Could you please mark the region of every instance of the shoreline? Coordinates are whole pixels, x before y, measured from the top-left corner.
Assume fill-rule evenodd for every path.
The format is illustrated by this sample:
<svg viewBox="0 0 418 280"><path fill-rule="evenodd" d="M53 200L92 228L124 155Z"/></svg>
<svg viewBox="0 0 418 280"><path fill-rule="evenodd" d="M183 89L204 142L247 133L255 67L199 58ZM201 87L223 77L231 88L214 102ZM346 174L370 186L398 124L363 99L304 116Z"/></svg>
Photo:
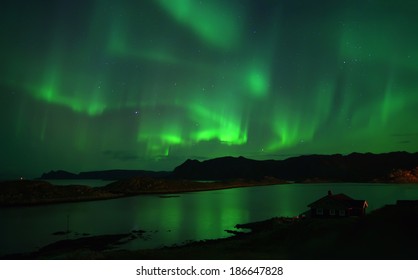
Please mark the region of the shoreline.
<svg viewBox="0 0 418 280"><path fill-rule="evenodd" d="M151 249L128 250L116 248L120 243L131 240L144 232L137 233L133 232L108 235L102 235L65 240L61 240L47 245L34 252L19 254L0 255L0 259L24 259L28 260L41 259L86 260L90 259L137 260L212 260L237 260L242 259L277 260L281 259L294 260L304 260L308 259L317 260L411 260L418 258L418 242L416 238L418 231L416 224L418 217L418 202L413 204L403 204L387 205L372 212L363 217L333 218L307 218L303 219L276 217L266 220L243 224L234 226L238 230L244 228L251 232L243 232L229 237L205 240L196 240L184 244L167 246Z"/></svg>
<svg viewBox="0 0 418 280"><path fill-rule="evenodd" d="M113 182L101 187L92 187L84 185L54 185L46 181L36 180L27 180L5 181L0 182L0 208L41 206L55 204L93 201L115 199L143 195L158 195L163 196L194 192L220 190L238 188L263 186L287 184L317 184L322 183L326 184L339 183L365 183L388 184L395 184L404 185L409 183L386 181L360 182L336 182L321 180L307 180L300 182L291 182L273 178L265 178L257 180L246 180L242 179L222 181L207 182L173 179L137 177Z"/></svg>
<svg viewBox="0 0 418 280"><path fill-rule="evenodd" d="M356 252L362 252L366 259L385 258L418 258L418 241L413 241L418 232L418 199L390 205L385 204L362 217L332 218L312 218L303 216L294 218L276 217L267 220L231 225L223 230L232 236L203 240L196 239L189 241L151 249L127 250L117 245L133 239L143 234L152 238L151 232L139 230L128 232L104 232L94 236L80 235L65 235L65 231L58 231L53 235L63 235L60 240L49 244L36 251L19 254L0 255L0 259L157 259L298 259L345 258L356 259ZM84 186L55 186L41 181L10 182L8 187L19 193L22 189L31 191L25 195L36 193L45 199L43 195L58 188L78 192L94 195L101 194L100 199L110 199L102 196L107 193L121 197L141 195L137 192L147 195L155 195L163 199L178 197L179 193L171 194L163 193L175 181L136 178L109 184L106 189L96 193L97 189ZM194 191L194 188L199 187L199 191L207 191L211 189L202 189L202 186L213 188L219 187L232 188L260 186L261 181L245 182L239 180L223 182L200 183L176 180L174 185L176 190ZM362 248L371 246L376 252L363 252ZM382 244L389 243L389 252L382 251ZM263 180L264 183L277 184L274 180ZM334 252L332 248L339 248L340 252ZM59 194L72 194L64 192ZM396 189L397 185L391 186Z"/></svg>
<svg viewBox="0 0 418 280"><path fill-rule="evenodd" d="M192 192L219 190L234 188L289 184L285 181L271 178L259 181L244 181L240 180L211 182L199 182L184 180L177 180L142 178L132 178L132 179L117 181L101 187L91 187L84 185L54 185L46 181L38 180L26 180L6 181L0 182L0 208L9 207L26 207L65 203L82 202L115 199L140 195L171 195Z"/></svg>

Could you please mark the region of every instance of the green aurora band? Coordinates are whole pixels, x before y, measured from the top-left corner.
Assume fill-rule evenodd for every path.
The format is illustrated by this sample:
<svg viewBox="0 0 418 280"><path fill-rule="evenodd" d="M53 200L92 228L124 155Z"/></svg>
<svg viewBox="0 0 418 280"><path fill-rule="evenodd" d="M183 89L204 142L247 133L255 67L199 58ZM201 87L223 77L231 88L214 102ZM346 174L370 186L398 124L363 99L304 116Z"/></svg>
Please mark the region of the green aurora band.
<svg viewBox="0 0 418 280"><path fill-rule="evenodd" d="M401 150L416 152L418 145L418 55L418 4L413 1L319 1L181 0L113 1L107 0L59 1L17 1L6 4L2 11L0 30L3 40L0 55L2 61L1 90L2 166L1 177L34 176L51 169L77 171L112 168L169 170L189 158L202 159L228 155L263 159L315 153L387 152Z"/></svg>

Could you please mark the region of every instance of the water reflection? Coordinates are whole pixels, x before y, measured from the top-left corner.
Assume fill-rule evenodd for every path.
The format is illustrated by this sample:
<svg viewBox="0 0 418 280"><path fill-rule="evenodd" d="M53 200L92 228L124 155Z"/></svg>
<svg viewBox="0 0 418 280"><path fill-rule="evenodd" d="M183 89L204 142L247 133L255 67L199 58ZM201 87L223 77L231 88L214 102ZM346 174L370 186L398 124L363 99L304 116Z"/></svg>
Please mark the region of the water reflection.
<svg viewBox="0 0 418 280"><path fill-rule="evenodd" d="M127 249L149 248L181 243L187 240L210 239L229 236L224 230L231 229L237 224L267 219L276 216L294 216L306 211L309 203L323 196L331 189L334 193L344 193L356 199L366 199L369 203L368 212L387 204L395 203L397 199L418 199L418 185L364 184L313 184L307 185L293 184L212 191L189 193L183 193L176 197L162 198L158 196L148 195L111 200L28 207L0 209L0 219L4 225L0 235L0 254L29 251L66 237L53 235L54 232L67 230L67 216L69 219L68 224L71 231L70 238L82 237L84 233L92 235L126 233L136 230L147 230L146 236L153 237L149 240L137 239L124 245Z"/></svg>

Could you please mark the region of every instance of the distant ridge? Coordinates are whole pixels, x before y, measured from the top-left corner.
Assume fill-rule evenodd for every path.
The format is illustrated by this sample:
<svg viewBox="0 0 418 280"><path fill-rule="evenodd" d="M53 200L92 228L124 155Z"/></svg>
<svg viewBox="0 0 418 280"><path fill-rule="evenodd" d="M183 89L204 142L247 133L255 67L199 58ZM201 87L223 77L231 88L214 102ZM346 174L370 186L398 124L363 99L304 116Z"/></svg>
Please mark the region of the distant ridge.
<svg viewBox="0 0 418 280"><path fill-rule="evenodd" d="M135 177L146 177L159 178L166 177L171 173L164 171L156 171L134 170L111 170L97 171L81 172L77 174L61 170L56 171L50 171L46 173L43 173L40 179L48 180L59 179L86 179L109 180L118 180Z"/></svg>
<svg viewBox="0 0 418 280"><path fill-rule="evenodd" d="M332 155L309 155L290 158L283 160L254 160L241 157L224 157L201 161L189 159L179 166L175 168L171 176L177 178L195 180L221 180L241 178L246 179L260 179L266 177L273 177L286 180L306 182L310 181L355 182L388 181L393 171L398 170L411 170L418 167L418 153L398 152L390 152L392 153L376 154L368 153L362 154L358 153L354 153L347 155L336 154Z"/></svg>
<svg viewBox="0 0 418 280"><path fill-rule="evenodd" d="M379 154L367 153L354 153L347 155L336 154L332 155L307 155L289 158L284 160L255 160L242 157L223 157L202 161L189 159L175 168L172 172L162 171L130 170L112 170L81 172L77 174L61 170L53 171L42 174L41 179L84 179L119 180L137 177L164 178L196 180L232 180L237 179L260 180L270 177L282 180L302 182L383 182L393 181L402 182L415 182L418 178L418 174L415 174L415 179L405 178L394 178L394 174L403 176L413 170L418 173L418 153L397 152Z"/></svg>
<svg viewBox="0 0 418 280"><path fill-rule="evenodd" d="M46 173L43 173L40 179L77 179L77 177L78 175L73 173L62 170L59 170L55 171L50 171Z"/></svg>

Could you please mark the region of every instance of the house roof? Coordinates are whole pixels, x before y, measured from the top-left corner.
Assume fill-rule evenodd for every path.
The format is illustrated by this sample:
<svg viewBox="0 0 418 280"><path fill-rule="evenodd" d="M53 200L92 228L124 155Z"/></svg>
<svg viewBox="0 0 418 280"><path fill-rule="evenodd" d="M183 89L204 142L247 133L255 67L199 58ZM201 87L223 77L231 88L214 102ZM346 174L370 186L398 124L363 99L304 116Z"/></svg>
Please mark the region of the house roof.
<svg viewBox="0 0 418 280"><path fill-rule="evenodd" d="M308 207L315 208L335 209L360 208L364 208L368 207L367 201L365 200L355 200L348 196L344 194L331 194L329 191L329 194L308 205Z"/></svg>

